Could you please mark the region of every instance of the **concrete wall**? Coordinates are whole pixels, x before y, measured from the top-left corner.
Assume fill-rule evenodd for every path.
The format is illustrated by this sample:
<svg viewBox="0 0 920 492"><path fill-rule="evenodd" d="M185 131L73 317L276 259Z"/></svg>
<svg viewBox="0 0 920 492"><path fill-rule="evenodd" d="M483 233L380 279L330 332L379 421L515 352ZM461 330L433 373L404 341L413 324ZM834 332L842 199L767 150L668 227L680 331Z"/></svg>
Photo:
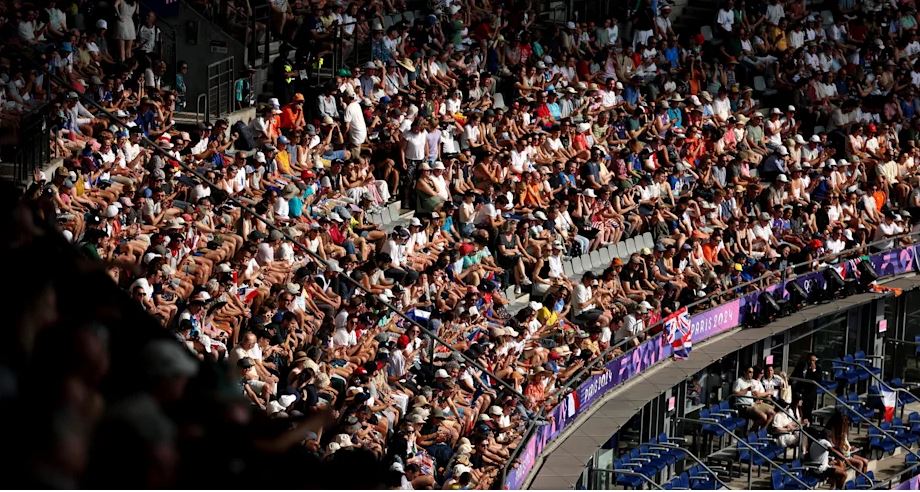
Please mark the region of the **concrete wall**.
<svg viewBox="0 0 920 492"><path fill-rule="evenodd" d="M176 30L176 52L177 60L185 60L189 65L189 71L186 77L188 110L194 111L196 100L199 94L207 92L208 77L207 68L209 64L222 60L230 56L234 56L234 79L238 78L242 69L245 65L245 46L242 41L231 36L185 3L181 3L177 15L165 18ZM188 27L191 23L197 24L197 34L194 45L189 42Z"/></svg>

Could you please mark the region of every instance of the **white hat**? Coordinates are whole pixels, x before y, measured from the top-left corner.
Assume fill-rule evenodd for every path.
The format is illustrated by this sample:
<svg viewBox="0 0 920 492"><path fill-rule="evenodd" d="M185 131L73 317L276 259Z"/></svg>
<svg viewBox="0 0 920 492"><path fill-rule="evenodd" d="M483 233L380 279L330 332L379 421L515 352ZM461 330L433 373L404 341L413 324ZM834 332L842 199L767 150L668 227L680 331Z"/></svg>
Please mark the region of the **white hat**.
<svg viewBox="0 0 920 492"><path fill-rule="evenodd" d="M548 218L544 212L539 210L534 213L534 215L535 217L541 220L548 220Z"/></svg>
<svg viewBox="0 0 920 492"><path fill-rule="evenodd" d="M820 142L820 138L818 135L814 135L810 137L809 141L813 143L818 143Z"/></svg>
<svg viewBox="0 0 920 492"><path fill-rule="evenodd" d="M438 369L435 373L435 378L444 379L448 378L450 377L446 370L442 368L443 369Z"/></svg>
<svg viewBox="0 0 920 492"><path fill-rule="evenodd" d="M335 437L333 442L337 443L340 448L345 448L352 447L353 445L351 438L348 434L340 434Z"/></svg>
<svg viewBox="0 0 920 492"><path fill-rule="evenodd" d="M442 170L446 169L446 168L442 161L435 161L435 162L431 167L432 169L437 170Z"/></svg>
<svg viewBox="0 0 920 492"><path fill-rule="evenodd" d="M543 308L543 307L542 303L535 301L530 301L529 303L529 307L535 311L537 311Z"/></svg>
<svg viewBox="0 0 920 492"><path fill-rule="evenodd" d="M492 419L489 415L484 413L485 414L481 414L479 418L480 421L492 421Z"/></svg>
<svg viewBox="0 0 920 492"><path fill-rule="evenodd" d="M625 89L624 88L623 84L619 81L618 80L615 84L615 88L619 90Z"/></svg>
<svg viewBox="0 0 920 492"><path fill-rule="evenodd" d="M571 21L568 21L566 24L566 28L572 30L573 30L577 27L576 26L575 22Z"/></svg>
<svg viewBox="0 0 920 492"><path fill-rule="evenodd" d="M791 105L790 104L787 108L787 111L790 111L795 112L796 110L795 106Z"/></svg>
<svg viewBox="0 0 920 492"><path fill-rule="evenodd" d="M498 406L494 405L489 408L489 414L494 415L503 415L503 410Z"/></svg>
<svg viewBox="0 0 920 492"><path fill-rule="evenodd" d="M789 181L786 175L784 174L780 174L777 176L777 180L780 182L784 183L788 183Z"/></svg>
<svg viewBox="0 0 920 492"><path fill-rule="evenodd" d="M228 273L232 272L232 269L229 263L222 263L218 265L218 272L223 273Z"/></svg>
<svg viewBox="0 0 920 492"><path fill-rule="evenodd" d="M591 124L586 122L582 122L577 125L577 131L581 133L589 131L591 128Z"/></svg>
<svg viewBox="0 0 920 492"><path fill-rule="evenodd" d="M638 305L641 307L647 309L652 309L653 306L648 302L647 301L643 301Z"/></svg>
<svg viewBox="0 0 920 492"><path fill-rule="evenodd" d="M328 218L333 221L339 223L340 223L344 222L343 218L337 213L336 212L332 212L328 214Z"/></svg>
<svg viewBox="0 0 920 492"><path fill-rule="evenodd" d="M260 163L267 163L266 158L264 153L260 151L255 153L255 160Z"/></svg>
<svg viewBox="0 0 920 492"><path fill-rule="evenodd" d="M410 226L416 226L420 227L422 225L420 220L418 218L414 217L413 216L410 220Z"/></svg>
<svg viewBox="0 0 920 492"><path fill-rule="evenodd" d="M596 198L596 195L593 189L589 188L584 191L584 196L593 197L591 198Z"/></svg>
<svg viewBox="0 0 920 492"><path fill-rule="evenodd" d="M105 217L108 218L114 218L118 215L119 211L118 207L114 205L110 205L106 208L105 213Z"/></svg>
<svg viewBox="0 0 920 492"><path fill-rule="evenodd" d="M788 149L784 146L780 146L778 149L780 155L783 156L788 156L789 154Z"/></svg>
<svg viewBox="0 0 920 492"><path fill-rule="evenodd" d="M806 144L806 142L801 134L796 134L794 138L794 139L796 143L801 145Z"/></svg>
<svg viewBox="0 0 920 492"><path fill-rule="evenodd" d="M771 114L776 115L781 115L782 113L779 108L773 108Z"/></svg>
<svg viewBox="0 0 920 492"><path fill-rule="evenodd" d="M452 475L455 477L459 477L466 473L470 473L473 469L469 466L465 465L461 463L459 463L454 466Z"/></svg>
<svg viewBox="0 0 920 492"><path fill-rule="evenodd" d="M70 231L65 229L62 233L65 239L69 243L73 241L73 232Z"/></svg>
<svg viewBox="0 0 920 492"><path fill-rule="evenodd" d="M96 23L96 28L99 29L107 29L107 21L104 19L98 19Z"/></svg>
<svg viewBox="0 0 920 492"><path fill-rule="evenodd" d="M150 262L156 258L159 258L163 256L157 253L150 252L150 253L145 254L143 258L143 263L146 264L150 263Z"/></svg>

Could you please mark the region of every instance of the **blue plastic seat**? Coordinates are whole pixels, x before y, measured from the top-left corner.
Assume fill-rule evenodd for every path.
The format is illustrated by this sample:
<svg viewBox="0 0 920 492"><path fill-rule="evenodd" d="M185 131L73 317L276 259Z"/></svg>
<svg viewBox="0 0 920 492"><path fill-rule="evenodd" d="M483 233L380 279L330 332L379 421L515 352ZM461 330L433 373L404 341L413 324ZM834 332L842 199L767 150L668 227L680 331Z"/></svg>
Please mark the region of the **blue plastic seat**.
<svg viewBox="0 0 920 492"><path fill-rule="evenodd" d="M877 450L883 454L893 454L898 445L891 439L874 427L870 427L868 431L869 439L869 446L870 450ZM885 428L888 423L882 423L881 428L886 431L890 429Z"/></svg>

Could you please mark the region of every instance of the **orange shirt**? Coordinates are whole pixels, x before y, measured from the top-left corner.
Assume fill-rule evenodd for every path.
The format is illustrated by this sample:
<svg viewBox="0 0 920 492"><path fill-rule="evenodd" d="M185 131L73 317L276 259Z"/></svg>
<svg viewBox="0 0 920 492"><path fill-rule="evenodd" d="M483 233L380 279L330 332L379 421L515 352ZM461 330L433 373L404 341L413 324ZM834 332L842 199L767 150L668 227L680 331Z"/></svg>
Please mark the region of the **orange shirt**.
<svg viewBox="0 0 920 492"><path fill-rule="evenodd" d="M873 195L876 205L877 212L881 212L882 209L887 200L887 193L886 193L878 189Z"/></svg>
<svg viewBox="0 0 920 492"><path fill-rule="evenodd" d="M302 118L303 112L302 108L294 104L288 104L283 107L279 120L280 120L279 126L283 129L290 129L294 128L298 121Z"/></svg>
<svg viewBox="0 0 920 492"><path fill-rule="evenodd" d="M716 257L716 250L715 246L708 242L702 245L703 253L705 259L711 263L715 261Z"/></svg>

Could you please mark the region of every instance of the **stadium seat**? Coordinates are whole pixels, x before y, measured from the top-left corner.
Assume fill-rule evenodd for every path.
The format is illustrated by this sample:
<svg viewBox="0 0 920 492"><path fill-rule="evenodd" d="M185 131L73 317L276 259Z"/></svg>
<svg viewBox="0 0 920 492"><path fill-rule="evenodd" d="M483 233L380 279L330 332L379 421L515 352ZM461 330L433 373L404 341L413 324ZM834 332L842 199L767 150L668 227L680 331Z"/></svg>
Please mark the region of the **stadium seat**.
<svg viewBox="0 0 920 492"><path fill-rule="evenodd" d="M646 247L651 249L655 247L654 239L651 233L650 232L646 232L641 235L643 247Z"/></svg>
<svg viewBox="0 0 920 492"><path fill-rule="evenodd" d="M637 246L635 238L631 237L625 240L626 250L626 255L624 258L629 256L636 252L641 248Z"/></svg>
<svg viewBox="0 0 920 492"><path fill-rule="evenodd" d="M590 253L590 260L592 265L592 269L597 270L595 269L604 268L608 265L602 259L600 251L596 250Z"/></svg>
<svg viewBox="0 0 920 492"><path fill-rule="evenodd" d="M708 25L705 25L701 27L700 32L703 36L704 40L707 42L712 41L713 37L713 34L712 27Z"/></svg>
<svg viewBox="0 0 920 492"><path fill-rule="evenodd" d="M599 254L602 262L605 268L610 265L613 258L613 246L607 246L599 250Z"/></svg>
<svg viewBox="0 0 920 492"><path fill-rule="evenodd" d="M574 272L571 260L567 260L562 263L563 267L563 271L567 278L571 278L575 275Z"/></svg>
<svg viewBox="0 0 920 492"><path fill-rule="evenodd" d="M883 434L876 427L870 427L868 432L869 438L869 449L879 451L881 456L888 454L893 454L898 445L891 439ZM887 423L883 423L881 427L884 429Z"/></svg>

